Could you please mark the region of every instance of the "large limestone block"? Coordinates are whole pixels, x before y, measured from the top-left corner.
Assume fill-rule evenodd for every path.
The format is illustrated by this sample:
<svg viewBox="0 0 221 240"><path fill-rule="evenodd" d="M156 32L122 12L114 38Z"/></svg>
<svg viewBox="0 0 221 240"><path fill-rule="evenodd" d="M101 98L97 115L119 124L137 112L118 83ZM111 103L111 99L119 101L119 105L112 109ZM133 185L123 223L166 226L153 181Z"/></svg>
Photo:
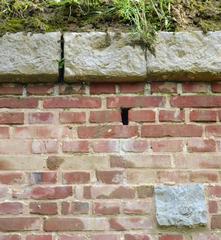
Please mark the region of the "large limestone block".
<svg viewBox="0 0 221 240"><path fill-rule="evenodd" d="M130 81L143 80L146 76L146 68L145 51L140 46L132 44L131 40L126 33L115 33L93 32L88 33L64 33L65 46L64 50L65 56L65 80L69 81L78 80L87 80L85 81L102 80L111 81L116 80L125 81L123 80Z"/></svg>
<svg viewBox="0 0 221 240"><path fill-rule="evenodd" d="M204 188L202 184L185 184L187 185L170 186L162 185L155 187L156 214L158 224L161 226L191 227L199 225L206 225L208 220L207 219L207 210L205 197L204 192Z"/></svg>
<svg viewBox="0 0 221 240"><path fill-rule="evenodd" d="M28 33L28 34L23 33L7 34L0 38L0 82L32 82L57 81L58 77L58 62L60 58L61 53L60 43L61 33L57 32L43 34L39 33L35 34Z"/></svg>
<svg viewBox="0 0 221 240"><path fill-rule="evenodd" d="M165 32L161 32L158 34L156 47L155 50L155 56L148 51L146 59L147 59L147 73L148 79L159 80L197 80L204 81L217 80L221 80L221 31L215 32L209 32L205 34L201 32L179 32L175 33Z"/></svg>

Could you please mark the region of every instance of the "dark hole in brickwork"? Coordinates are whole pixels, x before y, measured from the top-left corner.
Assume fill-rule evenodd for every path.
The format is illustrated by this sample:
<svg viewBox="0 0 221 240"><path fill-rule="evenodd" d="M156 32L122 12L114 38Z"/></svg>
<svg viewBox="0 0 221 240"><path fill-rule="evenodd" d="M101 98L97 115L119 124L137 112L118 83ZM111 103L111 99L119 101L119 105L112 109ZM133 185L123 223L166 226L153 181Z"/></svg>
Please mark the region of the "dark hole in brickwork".
<svg viewBox="0 0 221 240"><path fill-rule="evenodd" d="M130 108L121 108L121 117L123 125L128 125L129 124L129 120L128 115Z"/></svg>

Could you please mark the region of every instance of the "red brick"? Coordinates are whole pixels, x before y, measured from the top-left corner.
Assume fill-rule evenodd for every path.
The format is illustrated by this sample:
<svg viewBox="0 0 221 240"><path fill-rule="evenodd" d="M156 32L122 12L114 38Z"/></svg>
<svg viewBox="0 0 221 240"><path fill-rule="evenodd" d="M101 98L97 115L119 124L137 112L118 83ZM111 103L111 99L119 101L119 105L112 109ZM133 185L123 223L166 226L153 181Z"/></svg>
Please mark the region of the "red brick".
<svg viewBox="0 0 221 240"><path fill-rule="evenodd" d="M70 196L72 196L73 192L72 191L72 187L70 186L63 186L49 187L35 186L37 187L33 187L31 194L31 198L34 199L39 200L56 199L62 199L66 198Z"/></svg>
<svg viewBox="0 0 221 240"><path fill-rule="evenodd" d="M215 141L211 139L207 140L200 139L196 139L192 138L194 139L188 140L187 144L187 148L188 152L215 152L216 150L216 143Z"/></svg>
<svg viewBox="0 0 221 240"><path fill-rule="evenodd" d="M115 215L120 214L120 207L119 202L94 202L93 205L93 214L98 215Z"/></svg>
<svg viewBox="0 0 221 240"><path fill-rule="evenodd" d="M71 215L75 214L73 215L84 214L89 214L89 203L87 202L62 202L61 208L61 212L63 215L67 215L71 214Z"/></svg>
<svg viewBox="0 0 221 240"><path fill-rule="evenodd" d="M23 212L23 205L21 203L15 202L3 202L5 203L0 203L0 215L5 215L10 214L15 215L22 214Z"/></svg>
<svg viewBox="0 0 221 240"><path fill-rule="evenodd" d="M117 141L110 141L100 140L102 141L97 141L91 142L91 146L94 152L97 153L105 153L118 152L119 150L119 142Z"/></svg>
<svg viewBox="0 0 221 240"><path fill-rule="evenodd" d="M0 87L0 95L22 95L23 93L23 86L18 84L1 84Z"/></svg>
<svg viewBox="0 0 221 240"><path fill-rule="evenodd" d="M202 126L187 124L189 125L183 124L166 124L162 125L146 125L141 127L141 136L144 137L189 137L198 137L202 136L202 132L203 132Z"/></svg>
<svg viewBox="0 0 221 240"><path fill-rule="evenodd" d="M164 97L158 96L136 96L138 97L125 96L119 97L116 96L112 97L108 97L107 100L107 107L110 108L116 108L125 107L123 108L129 107L127 108L136 107L157 107L164 106L165 101Z"/></svg>
<svg viewBox="0 0 221 240"><path fill-rule="evenodd" d="M146 234L125 234L124 236L124 240L151 240L151 238Z"/></svg>
<svg viewBox="0 0 221 240"><path fill-rule="evenodd" d="M131 215L145 215L151 212L151 206L150 202L146 201L134 200L129 200L131 201L124 202L122 207L122 211L124 214Z"/></svg>
<svg viewBox="0 0 221 240"><path fill-rule="evenodd" d="M159 121L164 122L183 122L185 118L185 116L184 111L172 110L160 110L159 113Z"/></svg>
<svg viewBox="0 0 221 240"><path fill-rule="evenodd" d="M0 98L0 108L31 108L37 108L38 104L38 99L32 98Z"/></svg>
<svg viewBox="0 0 221 240"><path fill-rule="evenodd" d="M42 203L40 202L32 202L29 204L30 212L30 213L34 214L43 215L54 215L58 214L58 212L57 203L47 202Z"/></svg>
<svg viewBox="0 0 221 240"><path fill-rule="evenodd" d="M52 235L28 235L27 237L26 235L26 240L52 240L52 238L53 240Z"/></svg>
<svg viewBox="0 0 221 240"><path fill-rule="evenodd" d="M209 232L205 233L202 233L194 234L192 240L220 240L220 236L219 234L215 234L212 232L208 233Z"/></svg>
<svg viewBox="0 0 221 240"><path fill-rule="evenodd" d="M0 124L24 124L24 113L16 112L1 112L0 115Z"/></svg>
<svg viewBox="0 0 221 240"><path fill-rule="evenodd" d="M221 215L212 215L211 220L211 229L221 229Z"/></svg>
<svg viewBox="0 0 221 240"><path fill-rule="evenodd" d="M105 125L103 126L86 126L78 127L77 131L78 133L79 138L123 138L129 138L133 137L138 136L138 127L136 126L120 126L116 125L112 126Z"/></svg>
<svg viewBox="0 0 221 240"><path fill-rule="evenodd" d="M113 83L92 83L90 86L90 94L114 94L116 92L115 88L115 84Z"/></svg>
<svg viewBox="0 0 221 240"><path fill-rule="evenodd" d="M207 137L220 137L221 135L221 126L219 125L212 125L210 126L206 126L205 128L205 132Z"/></svg>
<svg viewBox="0 0 221 240"><path fill-rule="evenodd" d="M121 122L121 115L120 111L92 111L91 113L90 111L90 116L89 121L92 123L100 123L117 122Z"/></svg>
<svg viewBox="0 0 221 240"><path fill-rule="evenodd" d="M139 152L141 153L147 151L147 150L149 146L149 142L145 140L140 140L128 139L130 140L126 140L122 142L121 143L121 147L124 152L134 152L139 153Z"/></svg>
<svg viewBox="0 0 221 240"><path fill-rule="evenodd" d="M15 231L29 231L40 230L41 228L41 221L39 218L35 217L16 217L18 218L12 217L14 218L8 217L10 218L0 218L0 231L4 232Z"/></svg>
<svg viewBox="0 0 221 240"><path fill-rule="evenodd" d="M207 93L209 89L209 85L206 83L194 82L196 83L189 82L185 82L187 83L183 83L182 86L183 93Z"/></svg>
<svg viewBox="0 0 221 240"><path fill-rule="evenodd" d="M221 196L221 186L209 186L208 189L209 196L212 196L220 198Z"/></svg>
<svg viewBox="0 0 221 240"><path fill-rule="evenodd" d="M21 240L21 236L16 234L17 235L12 234L14 235L2 235L0 236L0 240Z"/></svg>
<svg viewBox="0 0 221 240"><path fill-rule="evenodd" d="M32 143L32 153L36 154L53 153L57 153L58 151L59 145L57 141L55 140L34 140Z"/></svg>
<svg viewBox="0 0 221 240"><path fill-rule="evenodd" d="M89 152L89 145L88 141L80 141L76 140L78 141L64 141L62 145L62 148L63 152L72 153L85 153Z"/></svg>
<svg viewBox="0 0 221 240"><path fill-rule="evenodd" d="M211 199L208 203L209 213L211 214L218 213L218 205L217 201L212 201Z"/></svg>
<svg viewBox="0 0 221 240"><path fill-rule="evenodd" d="M54 117L53 113L49 112L35 112L33 113L29 113L28 115L28 119L30 124L50 124L55 122L55 115Z"/></svg>
<svg viewBox="0 0 221 240"><path fill-rule="evenodd" d="M137 192L138 198L146 198L153 197L153 194L154 190L153 186L146 185L142 185L140 186L139 186L136 188Z"/></svg>
<svg viewBox="0 0 221 240"><path fill-rule="evenodd" d="M125 186L86 186L88 187L84 187L84 198L89 199L131 199L135 198L135 191L133 188Z"/></svg>
<svg viewBox="0 0 221 240"><path fill-rule="evenodd" d="M189 108L191 107L196 108L205 107L209 108L216 107L221 107L221 96L176 96L171 98L170 102L172 107Z"/></svg>
<svg viewBox="0 0 221 240"><path fill-rule="evenodd" d="M59 115L59 119L61 123L85 123L86 121L86 113L84 112L61 112Z"/></svg>
<svg viewBox="0 0 221 240"><path fill-rule="evenodd" d="M217 112L212 110L192 110L190 113L190 121L197 122L216 122L217 118Z"/></svg>
<svg viewBox="0 0 221 240"><path fill-rule="evenodd" d="M101 99L96 97L53 97L55 98L51 98L44 100L43 105L43 107L48 109L49 108L100 108L101 106ZM0 105L1 107L1 103L0 101Z"/></svg>
<svg viewBox="0 0 221 240"><path fill-rule="evenodd" d="M217 93L221 93L221 82L215 82L217 83L212 83L211 88L212 88L212 92Z"/></svg>
<svg viewBox="0 0 221 240"><path fill-rule="evenodd" d="M119 84L119 87L120 93L133 93L140 94L144 93L145 83L123 83Z"/></svg>
<svg viewBox="0 0 221 240"><path fill-rule="evenodd" d="M115 170L110 171L108 170L104 171L98 170L96 172L96 177L99 182L107 184L118 184L123 183L123 177L124 179L123 172L124 171L117 170L119 171Z"/></svg>
<svg viewBox="0 0 221 240"><path fill-rule="evenodd" d="M183 236L181 235L162 235L164 236L160 236L159 240L183 240Z"/></svg>
<svg viewBox="0 0 221 240"><path fill-rule="evenodd" d="M195 172L197 171L195 171L190 173L190 180L191 182L204 183L209 183L218 182L218 173L214 172L202 171Z"/></svg>
<svg viewBox="0 0 221 240"><path fill-rule="evenodd" d="M59 129L53 126L29 126L25 127L15 127L14 130L14 136L15 138L26 139L33 139L31 138L39 139L43 139L58 138L59 136Z"/></svg>
<svg viewBox="0 0 221 240"><path fill-rule="evenodd" d="M155 152L179 152L183 151L184 144L182 140L161 140L157 141L152 141L151 143L151 147L154 153Z"/></svg>
<svg viewBox="0 0 221 240"><path fill-rule="evenodd" d="M0 138L3 138L1 139L5 138L9 138L9 127L0 127Z"/></svg>
<svg viewBox="0 0 221 240"><path fill-rule="evenodd" d="M151 110L130 110L129 113L129 121L140 122L154 122L155 120L155 112Z"/></svg>
<svg viewBox="0 0 221 240"><path fill-rule="evenodd" d="M146 230L152 228L152 224L150 220L146 218L135 217L125 218L127 217L122 218L118 217L120 218L111 218L109 219L110 229L113 230L119 231L132 230Z"/></svg>
<svg viewBox="0 0 221 240"><path fill-rule="evenodd" d="M187 183L189 181L189 177L188 172L180 171L159 171L157 172L158 182L163 183Z"/></svg>
<svg viewBox="0 0 221 240"><path fill-rule="evenodd" d="M151 85L151 92L154 93L176 93L177 91L177 83L169 82L152 82Z"/></svg>
<svg viewBox="0 0 221 240"><path fill-rule="evenodd" d="M86 86L85 84L81 83L74 83L72 84L63 84L59 86L59 94L62 95L66 95L81 94L85 94Z"/></svg>
<svg viewBox="0 0 221 240"><path fill-rule="evenodd" d="M34 172L29 174L29 183L34 185L35 184L53 184L57 183L57 172Z"/></svg>
<svg viewBox="0 0 221 240"><path fill-rule="evenodd" d="M27 93L30 95L49 95L53 94L54 90L54 85L50 84L35 84L31 85L28 85L27 88Z"/></svg>
<svg viewBox="0 0 221 240"><path fill-rule="evenodd" d="M24 183L24 174L22 173L11 172L9 173L0 173L0 183L3 184L10 184L8 185L15 184L20 184Z"/></svg>
<svg viewBox="0 0 221 240"><path fill-rule="evenodd" d="M90 173L88 172L73 171L71 172L67 172L63 173L63 183L66 184L82 184L89 183L90 181Z"/></svg>

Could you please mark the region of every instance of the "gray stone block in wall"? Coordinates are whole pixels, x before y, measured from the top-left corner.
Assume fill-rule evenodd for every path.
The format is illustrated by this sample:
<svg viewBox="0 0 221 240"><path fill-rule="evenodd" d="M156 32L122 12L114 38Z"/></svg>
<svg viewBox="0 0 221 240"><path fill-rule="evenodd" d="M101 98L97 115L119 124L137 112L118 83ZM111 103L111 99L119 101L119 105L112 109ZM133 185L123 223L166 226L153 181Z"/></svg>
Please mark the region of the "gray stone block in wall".
<svg viewBox="0 0 221 240"><path fill-rule="evenodd" d="M65 81L81 80L94 81L92 80L111 81L116 80L125 81L123 80L129 81L144 80L146 77L146 63L144 50L139 45L133 45L127 33L116 33L94 32L88 33L64 33L65 46L64 50L65 54Z"/></svg>
<svg viewBox="0 0 221 240"><path fill-rule="evenodd" d="M204 188L202 184L185 184L187 185L170 186L162 185L155 187L155 191L156 213L157 221L160 226L165 226L188 227L193 227L197 225L206 225L208 220L207 217L207 207L204 192Z"/></svg>
<svg viewBox="0 0 221 240"><path fill-rule="evenodd" d="M57 32L47 33L43 34L39 33L33 34L29 33L27 34L23 33L7 34L0 38L0 82L42 82L46 81L48 82L57 81L58 77L58 62L60 59L61 52L60 43L61 33Z"/></svg>
<svg viewBox="0 0 221 240"><path fill-rule="evenodd" d="M154 55L147 51L147 75L148 79L163 80L197 80L202 81L221 80L221 31L204 33L198 31L193 32L178 32L174 33L170 32L160 32L157 38L155 50L155 55Z"/></svg>

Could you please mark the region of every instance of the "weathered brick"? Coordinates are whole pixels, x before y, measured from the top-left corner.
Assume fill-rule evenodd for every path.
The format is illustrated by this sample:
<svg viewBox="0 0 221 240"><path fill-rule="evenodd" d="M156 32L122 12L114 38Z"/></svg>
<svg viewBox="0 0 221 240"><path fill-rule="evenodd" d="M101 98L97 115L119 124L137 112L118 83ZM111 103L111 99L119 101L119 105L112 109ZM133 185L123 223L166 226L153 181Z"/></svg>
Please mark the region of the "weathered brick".
<svg viewBox="0 0 221 240"><path fill-rule="evenodd" d="M95 153L108 153L119 152L119 148L120 146L118 141L110 140L112 141L102 140L100 141L95 141L91 142L91 147Z"/></svg>
<svg viewBox="0 0 221 240"><path fill-rule="evenodd" d="M200 108L200 107L204 108L204 107L208 108L217 107L221 107L221 96L213 96L209 95L211 96L176 96L171 98L170 102L172 107L187 108Z"/></svg>
<svg viewBox="0 0 221 240"><path fill-rule="evenodd" d="M155 112L151 110L130 110L129 113L129 121L140 122L154 122L155 120Z"/></svg>
<svg viewBox="0 0 221 240"><path fill-rule="evenodd" d="M214 172L202 171L194 171L190 173L190 180L191 182L204 183L209 183L218 182L218 173Z"/></svg>
<svg viewBox="0 0 221 240"><path fill-rule="evenodd" d="M143 185L139 186L136 188L136 189L138 197L139 198L148 198L153 197L153 194L154 190L153 186Z"/></svg>
<svg viewBox="0 0 221 240"><path fill-rule="evenodd" d="M144 93L145 83L120 83L119 85L119 89L120 93L133 93L140 94Z"/></svg>
<svg viewBox="0 0 221 240"><path fill-rule="evenodd" d="M20 184L24 183L25 179L24 181L24 174L22 173L18 173L14 172L6 173L1 172L0 175L0 183L3 184L10 184L8 185L16 184Z"/></svg>
<svg viewBox="0 0 221 240"><path fill-rule="evenodd" d="M86 86L84 83L74 83L70 84L63 84L59 86L59 94L62 95L66 95L81 94L85 94Z"/></svg>
<svg viewBox="0 0 221 240"><path fill-rule="evenodd" d="M8 155L17 154L30 154L31 152L31 141L18 140L10 139L11 140L7 139L3 140L0 140L0 154Z"/></svg>
<svg viewBox="0 0 221 240"><path fill-rule="evenodd" d="M149 235L145 234L125 234L124 236L124 240L151 240L151 237Z"/></svg>
<svg viewBox="0 0 221 240"><path fill-rule="evenodd" d="M55 122L55 117L53 113L49 112L35 112L33 113L29 113L28 115L28 119L30 124L50 124Z"/></svg>
<svg viewBox="0 0 221 240"><path fill-rule="evenodd" d="M63 173L63 183L66 184L82 184L89 183L90 181L90 174L89 172L85 172L73 171L71 172L67 172Z"/></svg>
<svg viewBox="0 0 221 240"><path fill-rule="evenodd" d="M217 111L211 110L192 110L190 113L190 121L195 122L216 122L217 120Z"/></svg>
<svg viewBox="0 0 221 240"><path fill-rule="evenodd" d="M93 214L98 215L115 215L120 214L120 206L119 202L94 202L93 205Z"/></svg>
<svg viewBox="0 0 221 240"><path fill-rule="evenodd" d="M203 131L202 126L187 124L175 124L177 125L171 124L165 124L161 125L146 125L141 127L141 136L144 137L189 137L198 137L202 136Z"/></svg>
<svg viewBox="0 0 221 240"><path fill-rule="evenodd" d="M221 126L219 125L212 125L210 126L206 126L205 128L205 132L207 137L220 137L221 135Z"/></svg>
<svg viewBox="0 0 221 240"><path fill-rule="evenodd" d="M92 111L91 110L90 115L89 121L92 123L100 123L117 122L121 122L121 115L120 111Z"/></svg>
<svg viewBox="0 0 221 240"><path fill-rule="evenodd" d="M212 215L211 220L211 229L221 229L221 215Z"/></svg>
<svg viewBox="0 0 221 240"><path fill-rule="evenodd" d="M53 238L53 236L51 235L28 235L27 237L26 235L26 240L52 240Z"/></svg>
<svg viewBox="0 0 221 240"><path fill-rule="evenodd" d="M58 240L85 240L87 239L83 236L75 235L77 234L72 235L68 234L69 235L60 235L58 236Z"/></svg>
<svg viewBox="0 0 221 240"><path fill-rule="evenodd" d="M72 153L85 153L89 152L89 145L88 141L80 141L76 140L78 141L64 141L62 144L62 148L63 152Z"/></svg>
<svg viewBox="0 0 221 240"><path fill-rule="evenodd" d="M88 214L89 212L89 203L87 202L62 202L61 209L61 213L64 215L69 215L69 214L73 215L84 214Z"/></svg>
<svg viewBox="0 0 221 240"><path fill-rule="evenodd" d="M31 85L28 85L26 89L27 90L27 94L32 95L52 95L54 91L54 87L53 84L35 84Z"/></svg>
<svg viewBox="0 0 221 240"><path fill-rule="evenodd" d="M115 84L113 83L105 83L107 84L99 83L92 83L90 86L90 94L114 94L116 90L115 89Z"/></svg>
<svg viewBox="0 0 221 240"><path fill-rule="evenodd" d="M157 174L158 182L161 183L187 183L189 180L189 176L188 172L182 171L158 171Z"/></svg>
<svg viewBox="0 0 221 240"><path fill-rule="evenodd" d="M47 202L41 203L43 202L32 202L29 204L30 212L30 213L34 214L43 215L54 215L58 214L58 212L57 203Z"/></svg>
<svg viewBox="0 0 221 240"><path fill-rule="evenodd" d="M118 184L123 183L124 175L123 176L123 171L117 170L111 170L113 171L108 170L104 171L98 170L96 172L96 177L99 182L107 184Z"/></svg>
<svg viewBox="0 0 221 240"><path fill-rule="evenodd" d="M122 207L122 211L124 214L131 215L145 215L151 212L151 203L145 200L129 200L131 201L127 201L123 202Z"/></svg>
<svg viewBox="0 0 221 240"><path fill-rule="evenodd" d="M41 228L41 219L36 217L12 217L14 218L8 217L9 218L4 217L6 218L0 218L0 231L4 232L15 231L31 231L40 230Z"/></svg>
<svg viewBox="0 0 221 240"><path fill-rule="evenodd" d="M108 97L107 100L107 108L118 108L122 107L126 108L137 107L157 107L164 106L165 101L164 97L158 96L141 96L133 97L125 96L119 97L113 96L115 97Z"/></svg>
<svg viewBox="0 0 221 240"><path fill-rule="evenodd" d="M0 236L0 240L21 240L21 236L16 234L11 234L13 235L9 234L11 235L6 234L8 235L2 235Z"/></svg>
<svg viewBox="0 0 221 240"><path fill-rule="evenodd" d="M106 125L102 126L86 126L78 127L78 130L77 128L79 138L85 138L83 139L90 138L128 138L138 136L138 127L136 126L113 126Z"/></svg>
<svg viewBox="0 0 221 240"><path fill-rule="evenodd" d="M62 112L59 114L59 118L60 122L65 124L72 123L85 123L86 121L86 113L84 112Z"/></svg>
<svg viewBox="0 0 221 240"><path fill-rule="evenodd" d="M182 84L182 89L183 93L207 93L209 89L209 84L205 83L195 82L186 82Z"/></svg>
<svg viewBox="0 0 221 240"><path fill-rule="evenodd" d="M66 198L70 196L72 196L73 192L72 191L72 187L70 186L64 186L48 187L36 186L32 188L31 197L33 199L39 200L56 199L62 199Z"/></svg>
<svg viewBox="0 0 221 240"><path fill-rule="evenodd" d="M160 236L159 240L183 240L183 236L181 235L174 235L166 234L168 235L164 235Z"/></svg>
<svg viewBox="0 0 221 240"><path fill-rule="evenodd" d="M180 110L160 110L159 113L159 121L162 122L183 122L185 118L185 116L184 111Z"/></svg>
<svg viewBox="0 0 221 240"><path fill-rule="evenodd" d="M4 139L5 138L9 138L9 127L0 127L0 138Z"/></svg>
<svg viewBox="0 0 221 240"><path fill-rule="evenodd" d="M161 140L159 141L151 141L151 147L154 153L155 152L181 152L183 150L184 144L182 140Z"/></svg>
<svg viewBox="0 0 221 240"><path fill-rule="evenodd" d="M47 109L52 108L100 108L101 106L101 99L96 97L89 97L83 96L85 97L57 97L51 98L44 100L43 105L43 107ZM1 103L0 101L0 105L1 107Z"/></svg>
<svg viewBox="0 0 221 240"><path fill-rule="evenodd" d="M177 83L171 82L152 82L151 85L151 92L154 93L176 93L177 91Z"/></svg>
<svg viewBox="0 0 221 240"><path fill-rule="evenodd" d="M23 85L15 84L0 84L0 95L22 95L23 93Z"/></svg>
<svg viewBox="0 0 221 240"><path fill-rule="evenodd" d="M20 108L28 108L32 109L33 108L37 108L38 104L38 99L34 98L1 98L0 101L0 108L15 108L13 109Z"/></svg>
<svg viewBox="0 0 221 240"><path fill-rule="evenodd" d="M129 139L127 140L121 140L121 149L125 152L132 152L141 153L147 151L149 146L149 142L146 140L133 139Z"/></svg>
<svg viewBox="0 0 221 240"><path fill-rule="evenodd" d="M91 236L91 240L119 240L120 238L120 236L116 234L98 234L100 235L96 234L98 235L93 235Z"/></svg>
<svg viewBox="0 0 221 240"><path fill-rule="evenodd" d="M59 145L58 141L54 140L36 140L32 141L32 153L36 154L53 153L57 153L58 151Z"/></svg>
<svg viewBox="0 0 221 240"><path fill-rule="evenodd" d="M2 202L4 203L0 203L0 215L5 215L10 214L15 215L22 214L23 212L23 207L22 203L16 202Z"/></svg>
<svg viewBox="0 0 221 240"><path fill-rule="evenodd" d="M216 93L220 93L221 91L221 82L214 82L216 83L212 83L211 86L212 92Z"/></svg>
<svg viewBox="0 0 221 240"><path fill-rule="evenodd" d="M193 138L194 139L188 140L187 144L187 148L188 152L215 152L216 150L216 142L212 139L205 140L201 139L197 139Z"/></svg>
<svg viewBox="0 0 221 240"><path fill-rule="evenodd" d="M57 172L31 172L33 173L29 173L29 183L34 185L37 184L53 184L57 183Z"/></svg>
<svg viewBox="0 0 221 240"><path fill-rule="evenodd" d="M218 205L217 201L210 200L208 203L208 205L209 213L212 214L218 213Z"/></svg>
<svg viewBox="0 0 221 240"><path fill-rule="evenodd" d="M24 113L18 112L1 112L0 115L0 124L24 124Z"/></svg>

